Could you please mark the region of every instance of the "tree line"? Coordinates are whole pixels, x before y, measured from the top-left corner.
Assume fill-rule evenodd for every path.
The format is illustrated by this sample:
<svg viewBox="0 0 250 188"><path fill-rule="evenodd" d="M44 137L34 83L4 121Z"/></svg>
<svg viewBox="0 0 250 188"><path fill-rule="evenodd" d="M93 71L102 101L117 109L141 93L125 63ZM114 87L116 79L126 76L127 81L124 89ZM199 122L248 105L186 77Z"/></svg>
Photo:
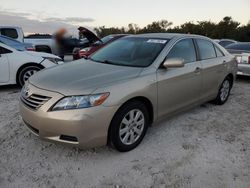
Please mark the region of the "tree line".
<svg viewBox="0 0 250 188"><path fill-rule="evenodd" d="M112 27L108 28L104 26L99 27L94 29L99 37L103 37L112 34L129 34L152 33L157 33L161 32L178 33L197 34L209 37L213 39L232 39L243 42L250 41L250 19L247 25L242 25L238 22L232 19L232 17L226 16L221 21L217 23L210 21L198 21L197 23L191 22L187 22L179 26L172 27L173 23L166 20L157 21L153 22L142 28L141 28L136 24L129 24L127 28L123 27L119 28L120 27Z"/></svg>

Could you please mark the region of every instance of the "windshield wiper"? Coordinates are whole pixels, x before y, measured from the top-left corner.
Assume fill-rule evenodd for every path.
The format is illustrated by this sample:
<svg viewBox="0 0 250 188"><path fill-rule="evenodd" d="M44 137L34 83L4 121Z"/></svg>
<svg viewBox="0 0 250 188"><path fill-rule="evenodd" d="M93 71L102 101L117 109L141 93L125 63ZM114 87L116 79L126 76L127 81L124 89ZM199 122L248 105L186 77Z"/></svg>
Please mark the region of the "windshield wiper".
<svg viewBox="0 0 250 188"><path fill-rule="evenodd" d="M96 62L100 62L100 61L93 59L90 57L86 57L86 60L90 60Z"/></svg>
<svg viewBox="0 0 250 188"><path fill-rule="evenodd" d="M102 60L96 60L90 57L86 58L89 60L93 60L92 61L101 63L108 64L116 65L118 64L114 62L109 60L105 60L101 61Z"/></svg>
<svg viewBox="0 0 250 188"><path fill-rule="evenodd" d="M116 65L118 64L114 62L109 60L106 60L102 61L103 63L108 64Z"/></svg>

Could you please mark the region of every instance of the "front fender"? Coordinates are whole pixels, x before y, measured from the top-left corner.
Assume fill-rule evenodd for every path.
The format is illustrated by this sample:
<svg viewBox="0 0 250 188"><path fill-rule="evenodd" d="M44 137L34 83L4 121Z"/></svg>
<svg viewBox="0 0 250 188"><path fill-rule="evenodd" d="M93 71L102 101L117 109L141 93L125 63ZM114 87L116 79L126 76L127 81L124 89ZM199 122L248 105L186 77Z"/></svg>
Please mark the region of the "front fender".
<svg viewBox="0 0 250 188"><path fill-rule="evenodd" d="M108 107L117 106L121 106L128 101L134 98L139 97L143 97L148 99L151 103L153 107L154 111L154 117L157 117L157 87L156 74L147 74L149 75L142 76L127 80L117 82L109 86L104 87L99 89L97 89L92 93L101 93L108 92L111 94L110 95L107 99L102 105Z"/></svg>

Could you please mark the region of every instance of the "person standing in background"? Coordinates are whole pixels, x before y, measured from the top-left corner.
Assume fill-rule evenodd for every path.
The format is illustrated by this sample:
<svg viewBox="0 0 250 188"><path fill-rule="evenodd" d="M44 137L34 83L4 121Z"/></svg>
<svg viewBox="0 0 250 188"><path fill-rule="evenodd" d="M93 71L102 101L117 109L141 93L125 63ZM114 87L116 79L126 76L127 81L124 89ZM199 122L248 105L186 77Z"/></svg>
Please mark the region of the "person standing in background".
<svg viewBox="0 0 250 188"><path fill-rule="evenodd" d="M64 37L66 33L66 29L62 28L60 29L54 34L57 48L58 50L58 56L64 60L64 53L65 55L64 50L65 52L64 47Z"/></svg>

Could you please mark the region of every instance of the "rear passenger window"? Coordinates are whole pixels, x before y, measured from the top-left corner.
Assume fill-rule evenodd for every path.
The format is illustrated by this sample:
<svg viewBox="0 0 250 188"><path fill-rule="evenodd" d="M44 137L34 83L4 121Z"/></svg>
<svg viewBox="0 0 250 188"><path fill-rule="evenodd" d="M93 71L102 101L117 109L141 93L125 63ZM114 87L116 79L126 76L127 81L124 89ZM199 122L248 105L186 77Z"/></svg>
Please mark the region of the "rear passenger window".
<svg viewBox="0 0 250 188"><path fill-rule="evenodd" d="M16 30L17 29L8 28L4 28L2 29L1 30L1 35L3 35L11 38L16 39L18 38L18 34Z"/></svg>
<svg viewBox="0 0 250 188"><path fill-rule="evenodd" d="M221 57L224 56L224 55L218 47L214 46L215 48L216 53L217 57Z"/></svg>
<svg viewBox="0 0 250 188"><path fill-rule="evenodd" d="M201 39L196 39L198 47L201 60L211 59L212 58L216 58L216 54L213 43L209 41Z"/></svg>
<svg viewBox="0 0 250 188"><path fill-rule="evenodd" d="M176 43L174 47L172 48L167 56L167 58L180 58L184 59L184 63L188 63L196 61L196 54L194 44L192 39L184 39Z"/></svg>

